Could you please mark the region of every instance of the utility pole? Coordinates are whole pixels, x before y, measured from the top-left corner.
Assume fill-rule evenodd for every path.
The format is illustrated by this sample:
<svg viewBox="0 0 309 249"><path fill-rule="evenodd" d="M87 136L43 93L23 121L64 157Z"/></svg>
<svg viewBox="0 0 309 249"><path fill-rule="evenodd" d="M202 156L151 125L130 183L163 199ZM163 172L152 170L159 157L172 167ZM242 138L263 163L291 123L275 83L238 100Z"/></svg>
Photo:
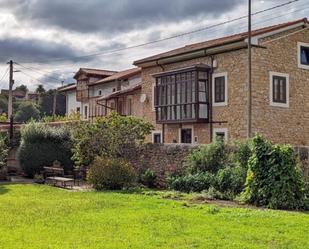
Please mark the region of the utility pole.
<svg viewBox="0 0 309 249"><path fill-rule="evenodd" d="M251 0L248 0L248 83L247 90L248 88L247 101L247 138L251 138L252 134L252 63L251 44L251 39L252 35L251 30Z"/></svg>
<svg viewBox="0 0 309 249"><path fill-rule="evenodd" d="M57 96L58 90L56 89L54 93L53 100L53 116L57 115L56 114L56 110Z"/></svg>
<svg viewBox="0 0 309 249"><path fill-rule="evenodd" d="M14 82L13 77L13 62L11 59L8 63L10 68L9 77L9 89L8 106L8 116L10 123L10 125L9 134L11 140L13 137L13 102L13 86Z"/></svg>

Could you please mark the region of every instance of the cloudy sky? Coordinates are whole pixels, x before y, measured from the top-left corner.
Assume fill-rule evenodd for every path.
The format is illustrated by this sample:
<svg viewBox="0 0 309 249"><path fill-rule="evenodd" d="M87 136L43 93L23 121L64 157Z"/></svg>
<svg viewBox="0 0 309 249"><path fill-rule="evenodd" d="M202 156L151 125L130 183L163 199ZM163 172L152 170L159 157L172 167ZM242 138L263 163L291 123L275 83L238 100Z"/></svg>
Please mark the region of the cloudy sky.
<svg viewBox="0 0 309 249"><path fill-rule="evenodd" d="M246 29L246 20L242 20L192 34L138 48L130 49L125 48L202 28L247 14L247 0L157 0L153 1L145 0L65 0L0 0L0 81L7 68L6 62L11 59L19 63L15 68L21 72L16 72L14 77L16 85L25 84L31 89L42 83L48 88L58 87L63 79L66 83L73 82L72 75L81 67L89 67L116 70L126 69L132 67L132 61L192 43L219 37L223 35L241 32ZM253 28L284 22L309 16L309 2L305 0L300 0L294 4L253 16ZM253 12L259 11L290 0L253 0ZM7 75L0 83L1 88L6 87L8 79ZM85 55L102 53L102 54L88 57ZM122 49L117 52L110 52L118 49Z"/></svg>

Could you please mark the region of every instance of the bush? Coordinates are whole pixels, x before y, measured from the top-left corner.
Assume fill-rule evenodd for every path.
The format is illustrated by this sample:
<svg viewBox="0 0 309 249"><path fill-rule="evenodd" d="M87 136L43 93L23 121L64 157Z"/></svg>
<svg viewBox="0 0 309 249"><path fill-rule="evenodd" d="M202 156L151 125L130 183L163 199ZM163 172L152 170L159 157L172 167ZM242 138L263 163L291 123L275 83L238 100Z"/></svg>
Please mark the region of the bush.
<svg viewBox="0 0 309 249"><path fill-rule="evenodd" d="M214 180L214 176L212 174L206 173L198 173L196 174L189 174L184 176L180 176L172 177L169 180L169 184L170 188L178 191L187 192L200 192L206 190L208 190L211 185L213 185Z"/></svg>
<svg viewBox="0 0 309 249"><path fill-rule="evenodd" d="M228 152L226 146L223 141L219 139L219 140L207 145L198 147L198 148L193 150L189 155L187 160L189 168L189 172L193 174L201 172L208 172L215 173L220 169L226 167L228 163Z"/></svg>
<svg viewBox="0 0 309 249"><path fill-rule="evenodd" d="M264 206L275 209L299 209L304 207L305 198L304 181L295 155L291 146L287 145L275 145L260 136L256 136L253 140L253 154L250 158L245 190L243 193L243 197L246 202L252 204L259 206Z"/></svg>
<svg viewBox="0 0 309 249"><path fill-rule="evenodd" d="M93 184L94 188L97 190L117 190L132 186L136 179L136 175L132 166L127 162L121 159L108 158L108 159L97 157L94 161L89 170L88 175L88 179L89 183Z"/></svg>
<svg viewBox="0 0 309 249"><path fill-rule="evenodd" d="M4 135L0 134L0 170L6 166L7 159L8 153L8 149L9 149L7 145L6 137Z"/></svg>
<svg viewBox="0 0 309 249"><path fill-rule="evenodd" d="M15 115L15 120L18 122L26 122L32 119L34 120L38 120L40 116L40 113L38 109L34 103L30 102L24 102L19 105L18 110Z"/></svg>
<svg viewBox="0 0 309 249"><path fill-rule="evenodd" d="M88 123L83 122L74 129L74 146L73 150L74 154L74 159L77 165L91 165L96 156L107 157L113 157L130 158L135 151L138 144L143 142L146 135L150 133L153 127L150 123L138 118L130 116L122 116L113 112L109 116L97 119L94 122Z"/></svg>
<svg viewBox="0 0 309 249"><path fill-rule="evenodd" d="M67 128L50 127L43 124L31 122L24 127L21 132L21 145L19 149L19 159L22 167L26 174L30 177L34 177L35 174L40 174L40 173L44 166L51 166L55 160L58 160L64 168L66 173L73 169L73 163L71 159L72 155L71 149L72 147L71 134Z"/></svg>
<svg viewBox="0 0 309 249"><path fill-rule="evenodd" d="M1 133L0 136L0 180L6 180L7 176L7 171L6 166L8 154L9 148L8 148L6 139Z"/></svg>
<svg viewBox="0 0 309 249"><path fill-rule="evenodd" d="M140 182L144 185L150 188L154 188L156 185L156 181L157 177L156 173L152 170L151 169L147 169L145 172L140 175Z"/></svg>
<svg viewBox="0 0 309 249"><path fill-rule="evenodd" d="M214 185L215 189L226 195L225 199L229 199L232 200L243 191L245 185L246 177L246 171L242 167L238 165L239 166L228 167L219 170L215 176L215 181Z"/></svg>

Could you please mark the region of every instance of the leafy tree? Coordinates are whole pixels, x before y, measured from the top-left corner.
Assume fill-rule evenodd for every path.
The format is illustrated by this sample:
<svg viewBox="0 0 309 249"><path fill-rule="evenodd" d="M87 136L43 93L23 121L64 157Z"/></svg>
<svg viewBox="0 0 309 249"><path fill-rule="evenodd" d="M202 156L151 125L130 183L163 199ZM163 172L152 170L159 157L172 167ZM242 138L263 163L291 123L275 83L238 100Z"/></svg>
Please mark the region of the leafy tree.
<svg viewBox="0 0 309 249"><path fill-rule="evenodd" d="M7 97L2 95L1 97L0 95L0 114L5 112L6 113L8 109L8 101Z"/></svg>
<svg viewBox="0 0 309 249"><path fill-rule="evenodd" d="M97 119L95 122L89 123L81 122L75 129L73 133L73 139L74 143L73 150L73 158L78 165L90 165L97 156L103 157L122 158L127 158L128 156L132 156L132 151L134 151L139 143L143 142L146 135L150 133L153 128L152 124L136 117L129 116L125 117L113 112L109 116Z"/></svg>
<svg viewBox="0 0 309 249"><path fill-rule="evenodd" d="M41 116L51 116L53 113L53 107L55 91L51 89L46 92L41 93L39 99L39 103L38 103ZM57 94L56 107L56 115L65 115L66 101L65 103L66 99L65 96L61 95L62 94Z"/></svg>
<svg viewBox="0 0 309 249"><path fill-rule="evenodd" d="M28 90L27 86L22 84L22 85L16 87L15 90L19 90L25 93L29 91Z"/></svg>
<svg viewBox="0 0 309 249"><path fill-rule="evenodd" d="M41 84L39 85L38 86L35 91L35 92L39 94L39 95L45 93L46 91L43 85Z"/></svg>
<svg viewBox="0 0 309 249"><path fill-rule="evenodd" d="M30 102L24 102L22 103L21 103L17 112L16 111L15 120L18 122L26 122L32 119L36 120L39 119L40 115L40 113L38 109L34 103Z"/></svg>

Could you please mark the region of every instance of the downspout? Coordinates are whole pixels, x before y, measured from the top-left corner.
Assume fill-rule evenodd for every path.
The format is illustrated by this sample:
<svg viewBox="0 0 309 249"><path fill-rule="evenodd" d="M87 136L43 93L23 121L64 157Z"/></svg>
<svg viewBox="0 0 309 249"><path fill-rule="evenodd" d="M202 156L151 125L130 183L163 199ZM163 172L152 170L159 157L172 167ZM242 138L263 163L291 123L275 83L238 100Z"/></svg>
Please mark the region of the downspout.
<svg viewBox="0 0 309 249"><path fill-rule="evenodd" d="M213 67L214 57L213 55L210 56L211 60L211 69L209 75L209 120L210 138L210 143L213 142L213 126L212 113L213 109L212 105L213 99L212 101L213 96L212 91L212 84L213 86L212 78L214 77L212 77L214 69ZM206 51L205 52L206 54Z"/></svg>
<svg viewBox="0 0 309 249"><path fill-rule="evenodd" d="M161 127L162 131L162 142L164 145L165 141L165 125L166 124L162 123L162 129ZM160 67L162 70L163 73L165 70L165 69L158 61L157 59L156 61L156 65ZM156 110L155 110L155 112L158 112ZM156 117L157 117L157 113L156 113ZM154 101L153 101L154 103L156 102Z"/></svg>

